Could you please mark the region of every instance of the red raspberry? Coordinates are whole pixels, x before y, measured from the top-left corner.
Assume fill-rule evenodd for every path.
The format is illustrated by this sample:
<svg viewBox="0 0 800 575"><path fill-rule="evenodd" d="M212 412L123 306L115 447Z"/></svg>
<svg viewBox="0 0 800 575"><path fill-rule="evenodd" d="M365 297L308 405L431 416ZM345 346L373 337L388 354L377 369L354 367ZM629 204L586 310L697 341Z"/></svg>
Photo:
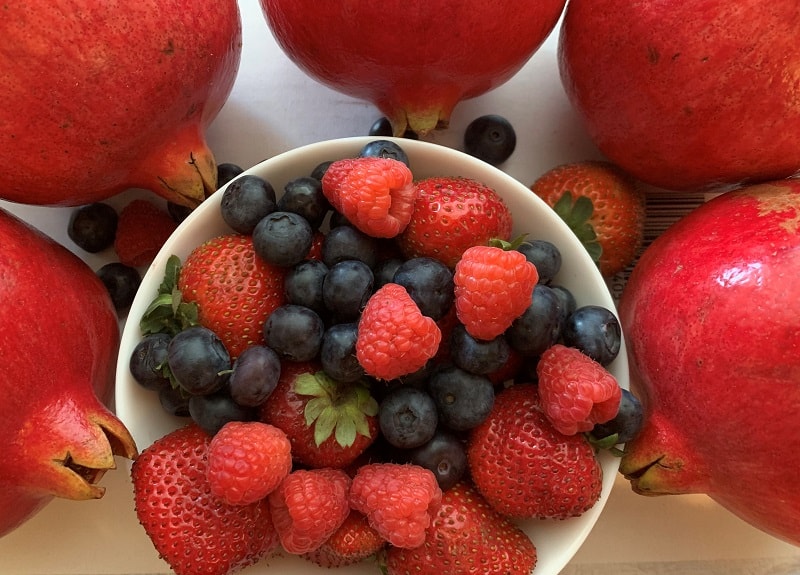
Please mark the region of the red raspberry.
<svg viewBox="0 0 800 575"><path fill-rule="evenodd" d="M364 309L359 321L356 345L356 357L367 374L380 379L390 380L419 370L437 353L441 339L441 330L433 319L424 315L403 286L388 282L371 296Z"/></svg>
<svg viewBox="0 0 800 575"><path fill-rule="evenodd" d="M177 224L168 213L149 201L138 199L131 202L120 211L114 245L114 249L121 263L134 267L149 265L165 242L176 228Z"/></svg>
<svg viewBox="0 0 800 575"><path fill-rule="evenodd" d="M353 479L350 491L350 504L352 508L366 515L372 527L393 546L403 548L416 548L424 543L427 529L431 523L432 518L441 503L442 492L433 473L427 469L416 465L387 463L373 463L361 466Z"/></svg>
<svg viewBox="0 0 800 575"><path fill-rule="evenodd" d="M468 333L477 339L490 340L502 334L530 305L533 290L538 280L538 273L534 265L520 252L492 246L475 246L467 249L456 265L454 275L455 304L458 317Z"/></svg>
<svg viewBox="0 0 800 575"><path fill-rule="evenodd" d="M260 422L229 422L220 429L211 441L209 448L207 473L212 493L230 505L246 505L264 498L275 489L291 470L292 465L291 444L285 433L276 427Z"/></svg>
<svg viewBox="0 0 800 575"><path fill-rule="evenodd" d="M323 193L333 207L359 229L370 236L388 238L395 237L405 229L412 217L416 195L412 173L404 163L390 158L370 157L361 157L335 161L330 165L322 179Z"/></svg>
<svg viewBox="0 0 800 575"><path fill-rule="evenodd" d="M617 415L621 397L621 389L613 375L601 365L577 349L555 344L543 353L537 365L539 395L544 413L558 431L567 435L590 431L595 424L607 422Z"/></svg>
<svg viewBox="0 0 800 575"><path fill-rule="evenodd" d="M274 525L285 551L292 554L300 554L309 553L317 549L337 530L347 517L350 511L348 497L350 478L344 471L325 468L307 470L297 470L290 473L268 497Z"/></svg>

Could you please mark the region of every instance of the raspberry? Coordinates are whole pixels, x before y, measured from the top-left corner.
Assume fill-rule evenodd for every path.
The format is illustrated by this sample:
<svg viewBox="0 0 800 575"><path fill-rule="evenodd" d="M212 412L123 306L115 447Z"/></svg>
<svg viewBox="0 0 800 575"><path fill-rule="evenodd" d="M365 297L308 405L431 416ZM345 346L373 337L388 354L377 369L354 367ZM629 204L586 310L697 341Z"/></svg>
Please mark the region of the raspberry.
<svg viewBox="0 0 800 575"><path fill-rule="evenodd" d="M149 201L138 199L131 202L122 209L119 216L114 244L114 249L121 263L134 267L146 266L153 260L164 243L176 228L177 224L168 213Z"/></svg>
<svg viewBox="0 0 800 575"><path fill-rule="evenodd" d="M353 479L350 491L350 504L352 508L366 515L372 527L393 546L404 548L416 548L424 543L427 529L431 523L432 517L441 503L442 493L435 476L430 470L414 464L372 463L361 466Z"/></svg>
<svg viewBox="0 0 800 575"><path fill-rule="evenodd" d="M343 215L362 232L374 237L392 238L402 232L411 220L416 194L412 173L404 163L390 158L372 157L361 157L334 161L324 175L322 181L324 195L335 209Z"/></svg>
<svg viewBox="0 0 800 575"><path fill-rule="evenodd" d="M490 340L502 334L516 318L522 314L531 303L531 297L538 278L537 270L521 252L490 246L474 246L466 250L456 266L454 275L455 293L455 304L458 318L465 327L468 333L477 339Z"/></svg>
<svg viewBox="0 0 800 575"><path fill-rule="evenodd" d="M613 375L595 361L578 350L559 344L555 344L546 350L542 355L537 366L540 399L544 413L558 431L567 435L590 431L596 423L604 423L614 418L618 411L621 397L621 389Z"/></svg>
<svg viewBox="0 0 800 575"><path fill-rule="evenodd" d="M212 493L230 505L246 505L262 499L275 489L292 469L291 445L285 433L276 427L259 422L242 422L234 421L224 425L211 441L209 448L207 473Z"/></svg>
<svg viewBox="0 0 800 575"><path fill-rule="evenodd" d="M307 470L297 470L290 473L268 497L274 525L285 551L292 554L300 554L309 553L316 550L337 530L347 517L350 511L348 500L350 477L343 471L326 468Z"/></svg>
<svg viewBox="0 0 800 575"><path fill-rule="evenodd" d="M424 366L429 359L437 353L441 339L441 331L433 319L423 315L404 287L389 282L373 294L368 301L359 320L356 347L356 356L366 373L380 379L390 380L416 371Z"/></svg>

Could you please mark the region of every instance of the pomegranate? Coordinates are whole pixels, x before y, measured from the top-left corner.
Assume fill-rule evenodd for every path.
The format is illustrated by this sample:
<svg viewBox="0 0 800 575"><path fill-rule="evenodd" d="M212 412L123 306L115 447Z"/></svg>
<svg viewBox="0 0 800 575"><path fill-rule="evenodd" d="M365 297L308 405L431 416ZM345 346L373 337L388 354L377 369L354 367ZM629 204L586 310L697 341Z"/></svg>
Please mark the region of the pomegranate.
<svg viewBox="0 0 800 575"><path fill-rule="evenodd" d="M35 0L4 5L0 28L4 41L0 54L0 147L0 197L11 201L42 205L79 205L107 198L127 188L145 188L181 205L194 206L216 187L216 164L205 140L205 131L227 99L237 73L241 50L241 24L236 0L213 2L185 2L177 0L145 0L138 2L79 0Z"/></svg>
<svg viewBox="0 0 800 575"><path fill-rule="evenodd" d="M785 180L751 186L717 196L674 224L648 247L634 269L622 294L619 309L622 326L627 337L632 389L642 400L646 421L640 435L626 446L620 469L636 492L647 495L705 493L753 526L800 546L800 494L795 471L800 468L800 274L800 180Z"/></svg>
<svg viewBox="0 0 800 575"><path fill-rule="evenodd" d="M114 456L136 457L134 441L126 428L100 401L111 402L119 331L116 314L107 291L91 269L75 255L4 210L0 210L0 300L0 347L3 351L3 367L0 382L0 537L18 527L55 497L83 500L102 497L105 489L97 484L105 471L115 466Z"/></svg>
<svg viewBox="0 0 800 575"><path fill-rule="evenodd" d="M510 79L531 57L553 29L564 8L565 0L404 0L329 2L310 0L261 0L261 6L275 39L291 60L312 78L347 95L372 102L390 121L395 135L402 135L408 128L421 135L447 125L453 109L459 101L485 93Z"/></svg>
<svg viewBox="0 0 800 575"><path fill-rule="evenodd" d="M670 190L728 188L790 176L800 169L800 143L795 135L800 126L800 106L796 103L800 85L800 54L796 40L800 27L800 4L795 0L776 0L766 3L761 0L639 0L573 0L567 6L559 37L559 64L565 91L596 145L612 161L643 182Z"/></svg>

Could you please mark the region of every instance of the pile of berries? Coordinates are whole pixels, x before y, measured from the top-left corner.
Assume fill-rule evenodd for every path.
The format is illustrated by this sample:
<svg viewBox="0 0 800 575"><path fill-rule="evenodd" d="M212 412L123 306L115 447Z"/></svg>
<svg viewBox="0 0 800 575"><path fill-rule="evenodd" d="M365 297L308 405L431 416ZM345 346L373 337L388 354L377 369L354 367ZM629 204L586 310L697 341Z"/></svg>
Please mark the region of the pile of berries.
<svg viewBox="0 0 800 575"><path fill-rule="evenodd" d="M233 231L198 246L183 262L171 257L160 292L140 321L143 337L130 358L131 373L141 385L158 393L165 411L192 419L189 425L147 448L133 466L137 513L157 548L177 572L193 572L182 551L191 541L176 542L162 514L190 513L191 506L222 505L235 518L269 515L275 530L220 563L219 574L252 563L279 548L325 566L348 564L378 554L389 573L406 573L449 546L455 533L447 514L469 513L468 536L504 542L511 564L497 564L497 572L530 573L536 561L535 547L511 519L575 517L589 509L600 496L602 472L595 450L628 440L637 430L642 409L605 368L617 357L621 343L620 326L612 311L598 306L578 306L569 290L555 282L562 261L558 247L544 240L511 237L513 216L497 192L477 181L452 177L413 178L405 151L391 140L374 140L355 157L329 161L287 183L279 199L270 182L253 174L240 176L221 192L221 216ZM161 465L176 453L176 444L203 474L175 472L172 483L189 482L204 495L182 503L165 502ZM469 561L488 561L477 543ZM345 546L358 539L358 551Z"/></svg>

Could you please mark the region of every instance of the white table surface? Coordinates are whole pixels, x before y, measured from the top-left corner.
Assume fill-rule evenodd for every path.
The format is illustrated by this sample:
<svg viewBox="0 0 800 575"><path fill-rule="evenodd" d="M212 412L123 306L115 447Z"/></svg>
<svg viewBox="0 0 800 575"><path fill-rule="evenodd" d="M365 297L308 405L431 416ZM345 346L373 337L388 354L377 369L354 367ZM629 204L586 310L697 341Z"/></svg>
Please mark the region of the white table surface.
<svg viewBox="0 0 800 575"><path fill-rule="evenodd" d="M800 548L779 541L747 525L703 496L678 496L650 498L635 495L620 476L598 523L563 575L637 575L641 574L684 575L786 575L800 573ZM347 136L365 135L379 112L369 104L335 93L305 76L281 52L270 35L256 0L240 0L244 38L242 61L233 93L208 133L209 142L219 162L234 162L246 168L283 151L316 141ZM102 483L108 488L104 499L87 502L55 501L16 531L0 539L0 575L135 574L169 573L136 520L126 462L120 459L118 469L107 474ZM484 113L499 113L509 118L518 132L518 149L502 169L528 184L541 173L561 162L600 157L582 132L566 100L557 76L555 32L517 76L495 91L457 106L450 129L427 139L457 148L468 121ZM0 202L85 258L95 269L114 255L107 253L91 256L81 252L65 236L69 209L31 207ZM115 198L112 203L122 205L141 192L132 191Z"/></svg>

